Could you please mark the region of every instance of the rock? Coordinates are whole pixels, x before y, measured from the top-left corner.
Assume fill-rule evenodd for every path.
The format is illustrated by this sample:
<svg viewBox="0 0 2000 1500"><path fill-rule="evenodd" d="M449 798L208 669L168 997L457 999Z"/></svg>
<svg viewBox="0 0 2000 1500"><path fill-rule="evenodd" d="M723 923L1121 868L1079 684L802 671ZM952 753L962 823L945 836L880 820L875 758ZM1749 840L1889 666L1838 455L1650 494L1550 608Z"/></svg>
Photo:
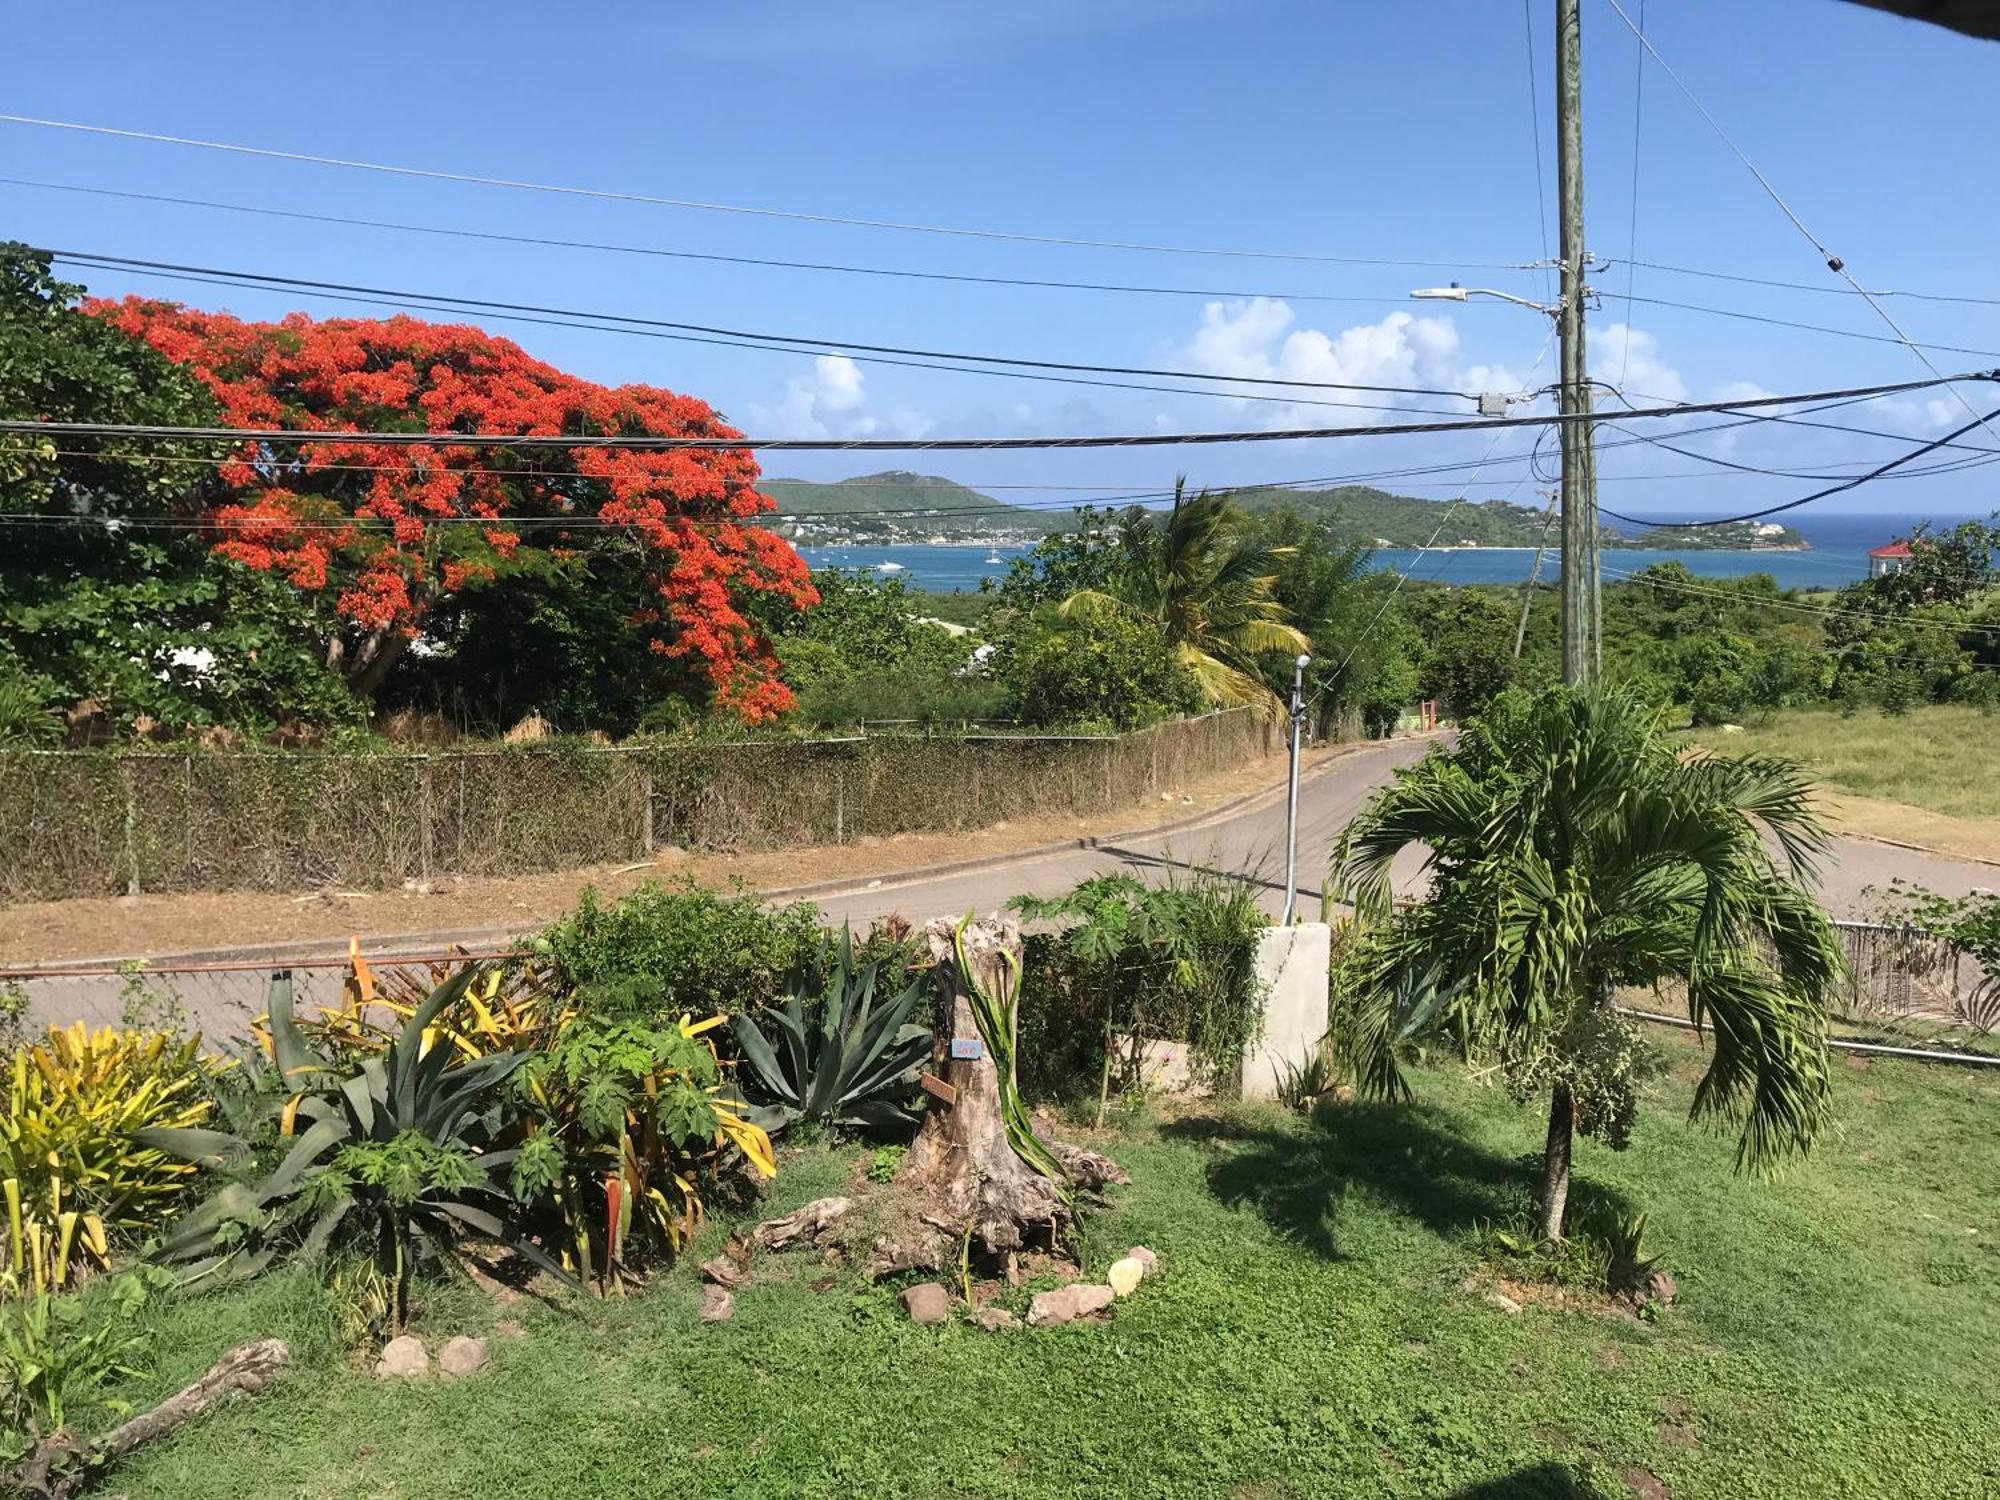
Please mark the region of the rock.
<svg viewBox="0 0 2000 1500"><path fill-rule="evenodd" d="M949 1294L942 1285L935 1283L922 1283L903 1289L900 1300L910 1320L920 1324L937 1324L949 1320Z"/></svg>
<svg viewBox="0 0 2000 1500"><path fill-rule="evenodd" d="M1037 1294L1031 1301L1027 1322L1032 1327L1060 1326L1081 1319L1101 1319L1107 1314L1116 1296L1111 1287L1099 1284L1075 1283L1068 1286Z"/></svg>
<svg viewBox="0 0 2000 1500"><path fill-rule="evenodd" d="M382 1350L373 1372L376 1379L424 1379L430 1375L430 1363L428 1355L421 1340L411 1335L403 1335L391 1340Z"/></svg>
<svg viewBox="0 0 2000 1500"><path fill-rule="evenodd" d="M1143 1267L1146 1275L1155 1276L1159 1274L1158 1255L1142 1244L1129 1247L1125 1254L1126 1258L1137 1260Z"/></svg>
<svg viewBox="0 0 2000 1500"><path fill-rule="evenodd" d="M1004 1308L994 1307L983 1307L970 1314L970 1320L974 1325L987 1332L997 1332L1002 1330L1018 1328L1021 1324L1014 1314Z"/></svg>
<svg viewBox="0 0 2000 1500"><path fill-rule="evenodd" d="M1482 1300L1491 1306L1507 1314L1519 1314L1522 1310L1522 1304L1507 1295L1496 1290L1489 1290L1482 1294Z"/></svg>
<svg viewBox="0 0 2000 1500"><path fill-rule="evenodd" d="M439 1375L446 1379L456 1379L476 1373L488 1364L487 1344L483 1338L461 1335L448 1340L438 1355L437 1368Z"/></svg>
<svg viewBox="0 0 2000 1500"><path fill-rule="evenodd" d="M855 1207L852 1199L836 1196L816 1200L789 1214L759 1224L753 1231L753 1240L758 1247L775 1250L785 1248L797 1241L814 1242Z"/></svg>
<svg viewBox="0 0 2000 1500"><path fill-rule="evenodd" d="M734 1295L728 1289L712 1284L703 1285L700 1302L699 1318L702 1323L719 1323L728 1321L733 1315L735 1308Z"/></svg>
<svg viewBox="0 0 2000 1500"><path fill-rule="evenodd" d="M1136 1258L1128 1256L1115 1261L1107 1270L1107 1282L1117 1297L1129 1296L1139 1285L1146 1273L1145 1265Z"/></svg>

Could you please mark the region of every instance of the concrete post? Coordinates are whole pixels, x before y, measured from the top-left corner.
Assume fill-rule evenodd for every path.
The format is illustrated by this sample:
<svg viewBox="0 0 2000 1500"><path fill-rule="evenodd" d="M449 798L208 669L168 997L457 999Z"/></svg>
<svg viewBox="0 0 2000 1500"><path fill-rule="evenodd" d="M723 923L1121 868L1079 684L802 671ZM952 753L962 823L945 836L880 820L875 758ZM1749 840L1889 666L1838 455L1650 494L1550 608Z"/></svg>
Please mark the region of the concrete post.
<svg viewBox="0 0 2000 1500"><path fill-rule="evenodd" d="M1255 960L1256 978L1266 994L1262 1036L1245 1052L1241 1092L1246 1099L1275 1099L1284 1067L1298 1065L1325 1035L1329 1022L1329 971L1332 929L1324 922L1306 922L1284 927L1267 927L1260 937Z"/></svg>

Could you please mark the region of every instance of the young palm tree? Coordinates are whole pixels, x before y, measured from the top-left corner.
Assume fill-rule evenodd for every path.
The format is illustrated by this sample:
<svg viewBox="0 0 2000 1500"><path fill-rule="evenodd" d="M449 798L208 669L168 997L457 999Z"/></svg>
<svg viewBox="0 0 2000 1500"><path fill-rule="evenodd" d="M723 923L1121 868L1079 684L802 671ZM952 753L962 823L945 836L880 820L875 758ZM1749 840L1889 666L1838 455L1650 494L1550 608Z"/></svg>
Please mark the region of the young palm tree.
<svg viewBox="0 0 2000 1500"><path fill-rule="evenodd" d="M1120 528L1127 560L1115 592L1085 588L1070 595L1059 608L1065 616L1082 619L1116 612L1153 622L1213 702L1273 705L1276 699L1257 675L1258 657L1277 652L1296 654L1310 648L1306 636L1293 626L1273 593L1279 565L1293 549L1259 544L1246 535L1247 517L1228 495L1204 490L1190 497L1177 479L1172 509L1165 514L1140 510L1130 512Z"/></svg>
<svg viewBox="0 0 2000 1500"><path fill-rule="evenodd" d="M1614 988L1683 980L1690 1014L1711 1039L1711 1062L1694 1095L1692 1115L1740 1121L1738 1167L1760 1167L1809 1146L1830 1115L1824 1011L1843 964L1833 929L1807 889L1827 835L1809 807L1809 783L1784 761L1679 754L1661 733L1657 714L1626 692L1583 694L1558 687L1538 696L1508 695L1466 728L1456 749L1436 751L1380 794L1349 827L1330 871L1329 894L1354 902L1361 931L1335 1005L1335 1038L1360 1088L1381 1097L1407 1094L1399 1062L1412 1043L1444 1037L1465 1053L1497 1060L1519 1093L1552 1088L1539 1229L1545 1242L1562 1238L1574 1132L1621 1136L1633 1101L1629 1027L1610 1011ZM1422 903L1394 913L1388 876L1395 854L1410 845L1427 849L1431 891Z"/></svg>

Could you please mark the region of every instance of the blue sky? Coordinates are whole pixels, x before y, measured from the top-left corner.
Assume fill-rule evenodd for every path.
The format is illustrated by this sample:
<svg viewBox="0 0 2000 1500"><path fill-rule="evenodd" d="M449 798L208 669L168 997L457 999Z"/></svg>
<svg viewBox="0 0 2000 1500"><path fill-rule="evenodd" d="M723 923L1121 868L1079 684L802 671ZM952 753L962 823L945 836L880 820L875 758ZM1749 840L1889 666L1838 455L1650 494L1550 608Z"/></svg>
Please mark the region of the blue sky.
<svg viewBox="0 0 2000 1500"><path fill-rule="evenodd" d="M279 6L187 2L171 8L75 3L16 16L0 76L8 112L364 160L742 205L1048 235L1371 258L1514 264L1542 256L1524 7L1499 0L1395 4L1226 4L1219 1L809 4ZM1412 304L1407 290L1452 279L1541 296L1540 274L1115 251L867 229L423 181L15 125L0 125L0 176L318 213L703 252L992 275L1141 283L1247 295L1170 296L975 287L460 240L0 185L7 234L63 248L861 341L1115 364L1462 388L1533 386L1546 320L1510 305ZM1831 0L1651 0L1648 34L1804 218L1866 284L2000 299L2000 119L1992 112L2000 49ZM1627 258L1840 286L1658 68L1645 69L1633 240L1635 41L1605 0L1585 0L1588 242L1612 261L1592 323L1596 372L1634 395L1695 399L1923 377L1924 366L1902 347L1624 301ZM1020 381L475 319L555 363L604 382L643 381L694 392L757 434L894 435L1226 429L1382 419L1368 413ZM1178 469L1211 484L1350 475L1478 458L1494 439L1475 435L1070 454L773 455L766 472L827 477L905 466L994 487L1015 499L1162 487ZM1813 489L1811 480L1738 475L1636 444L1603 455L1604 503L1640 516L1746 510ZM1638 271L1631 289L1645 296L1887 335L1860 299ZM1838 474L1901 451L1898 441L1770 426L1687 440L1689 449L1753 465ZM2000 504L1985 468L1872 485L1827 508L1961 514ZM321 299L91 272L94 291L144 290L257 317L374 312ZM1886 305L1916 339L2000 350L2000 309L1890 298ZM1969 419L1955 396L1939 394L1860 406L1828 418L1925 439ZM1530 0L1543 159L1553 204L1549 0ZM1521 437L1507 437L1471 493L1534 500ZM1465 474L1384 487L1449 498ZM1944 371L2000 365L2000 357L1934 353ZM1983 413L2000 395L1977 384L1962 388Z"/></svg>

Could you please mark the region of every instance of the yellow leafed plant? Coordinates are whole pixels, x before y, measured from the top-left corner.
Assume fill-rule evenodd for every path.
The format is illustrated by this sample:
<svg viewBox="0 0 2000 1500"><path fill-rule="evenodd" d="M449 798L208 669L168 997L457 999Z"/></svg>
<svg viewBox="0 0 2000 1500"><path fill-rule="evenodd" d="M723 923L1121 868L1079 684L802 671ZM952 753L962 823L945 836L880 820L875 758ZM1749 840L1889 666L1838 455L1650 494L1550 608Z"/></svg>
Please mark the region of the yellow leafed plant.
<svg viewBox="0 0 2000 1500"><path fill-rule="evenodd" d="M114 1236L140 1237L160 1225L187 1188L196 1165L142 1139L143 1132L201 1127L212 1109L207 1084L214 1065L201 1056L199 1040L107 1028L93 1032L80 1021L65 1029L52 1027L43 1042L14 1052L5 1115L0 1120L0 1193L4 1193L6 1216L0 1287L18 1294L62 1286L108 1263Z"/></svg>

